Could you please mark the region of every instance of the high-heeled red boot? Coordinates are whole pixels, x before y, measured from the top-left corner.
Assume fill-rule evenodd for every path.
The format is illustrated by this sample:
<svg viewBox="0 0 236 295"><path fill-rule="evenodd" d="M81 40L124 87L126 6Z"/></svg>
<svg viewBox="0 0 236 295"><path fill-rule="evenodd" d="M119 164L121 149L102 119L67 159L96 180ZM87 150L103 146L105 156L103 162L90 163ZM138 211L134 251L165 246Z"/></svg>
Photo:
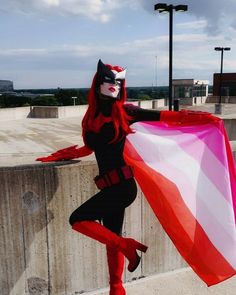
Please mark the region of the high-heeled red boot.
<svg viewBox="0 0 236 295"><path fill-rule="evenodd" d="M124 256L121 252L116 250L115 248L107 246L107 259L108 263L109 277L110 291L109 295L126 295L126 292L122 284L122 276L124 268Z"/></svg>
<svg viewBox="0 0 236 295"><path fill-rule="evenodd" d="M140 243L135 240L130 238L126 238L119 236L97 222L93 221L81 221L79 222L75 222L72 227L73 229L94 239L110 247L116 248L118 250L123 253L125 257L129 260L128 271L133 272L137 268L140 262L140 257L137 253L137 249L145 253L148 247Z"/></svg>

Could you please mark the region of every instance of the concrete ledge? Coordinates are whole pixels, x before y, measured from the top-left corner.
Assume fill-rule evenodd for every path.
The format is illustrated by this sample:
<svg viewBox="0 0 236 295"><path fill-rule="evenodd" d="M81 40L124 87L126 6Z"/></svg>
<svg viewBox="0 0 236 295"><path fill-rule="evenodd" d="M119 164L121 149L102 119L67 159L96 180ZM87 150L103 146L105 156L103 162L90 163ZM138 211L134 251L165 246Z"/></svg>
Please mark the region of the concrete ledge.
<svg viewBox="0 0 236 295"><path fill-rule="evenodd" d="M231 279L214 286L208 287L203 283L196 276L190 268L185 268L177 270L156 275L152 275L148 277L140 279L124 284L128 295L145 295L143 294L152 295L209 295L207 294L216 295L235 295L236 285L236 278L231 278ZM109 290L107 287L106 289L102 289L91 292L84 293L84 295L109 295Z"/></svg>
<svg viewBox="0 0 236 295"><path fill-rule="evenodd" d="M235 141L236 139L236 118L223 118L225 128L230 141Z"/></svg>
<svg viewBox="0 0 236 295"><path fill-rule="evenodd" d="M230 141L230 147L231 145L232 152L234 156L235 162L236 160L236 141Z"/></svg>
<svg viewBox="0 0 236 295"><path fill-rule="evenodd" d="M33 118L65 118L79 116L77 117L82 117L87 109L88 105L77 105L75 106L32 106L31 108L30 117Z"/></svg>
<svg viewBox="0 0 236 295"><path fill-rule="evenodd" d="M19 120L19 119L32 118L62 118L79 117L83 117L87 109L88 105L76 105L74 106L32 106L26 107L10 108L6 108L0 109L0 121ZM156 100L149 100L129 101L127 102L132 104L137 105L143 108L150 109L155 108L153 109L165 107L165 99L158 99Z"/></svg>
<svg viewBox="0 0 236 295"><path fill-rule="evenodd" d="M236 102L236 97L234 96L222 96L221 99L222 103L228 103L235 104ZM218 103L219 101L219 96L208 96L208 99L207 97L206 103Z"/></svg>
<svg viewBox="0 0 236 295"><path fill-rule="evenodd" d="M1 295L31 295L35 294L52 295L64 295L80 294L106 287L108 282L106 251L104 246L91 239L72 231L68 221L70 214L82 203L97 192L95 184L91 181L97 173L97 167L94 162L67 161L54 163L8 167L0 167L0 229L1 233L0 246L0 277ZM164 273L174 269L179 269L187 266L177 252L171 241L161 227L145 198L139 189L137 199L126 211L123 233L127 237L131 236L149 246L147 253L143 255L141 263L135 272L130 273L125 269L123 278L124 282L131 282L141 277L146 277L158 273Z"/></svg>
<svg viewBox="0 0 236 295"><path fill-rule="evenodd" d="M107 286L108 279L105 247L93 240L78 234L71 230L68 219L72 211L97 192L94 184L91 180L97 173L97 168L94 161L88 162L69 161L56 163L7 167L0 167L0 228L1 232L0 247L0 277L1 295L32 295L36 294L51 295L67 295L84 294L108 295L107 289L100 289ZM236 282L236 277L228 280L226 284L221 282L219 289L207 288L186 264L180 256L157 220L141 191L139 190L137 199L126 211L123 236L131 236L149 246L147 253L143 255L140 267L133 274L125 270L123 280L126 284L127 295L156 294L163 295L174 294L185 295L192 294L206 295L204 294L231 295L235 294ZM95 293L88 292L96 289Z"/></svg>
<svg viewBox="0 0 236 295"><path fill-rule="evenodd" d="M0 121L18 120L20 119L29 117L30 111L30 107L19 107L15 108L0 108Z"/></svg>

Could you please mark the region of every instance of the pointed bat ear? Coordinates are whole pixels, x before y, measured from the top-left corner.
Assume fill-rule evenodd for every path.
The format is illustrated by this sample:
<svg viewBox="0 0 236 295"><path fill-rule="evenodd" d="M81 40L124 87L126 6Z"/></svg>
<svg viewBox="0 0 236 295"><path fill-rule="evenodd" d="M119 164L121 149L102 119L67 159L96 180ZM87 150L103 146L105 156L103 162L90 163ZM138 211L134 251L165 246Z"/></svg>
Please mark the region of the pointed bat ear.
<svg viewBox="0 0 236 295"><path fill-rule="evenodd" d="M126 73L126 69L123 70L123 71L116 73L116 79L125 80Z"/></svg>
<svg viewBox="0 0 236 295"><path fill-rule="evenodd" d="M97 73L102 77L107 76L113 79L115 78L115 74L100 60L102 59L99 59L97 67Z"/></svg>
<svg viewBox="0 0 236 295"><path fill-rule="evenodd" d="M102 70L105 66L103 62L102 62L100 58L97 65L97 72L101 72L100 71L102 72Z"/></svg>

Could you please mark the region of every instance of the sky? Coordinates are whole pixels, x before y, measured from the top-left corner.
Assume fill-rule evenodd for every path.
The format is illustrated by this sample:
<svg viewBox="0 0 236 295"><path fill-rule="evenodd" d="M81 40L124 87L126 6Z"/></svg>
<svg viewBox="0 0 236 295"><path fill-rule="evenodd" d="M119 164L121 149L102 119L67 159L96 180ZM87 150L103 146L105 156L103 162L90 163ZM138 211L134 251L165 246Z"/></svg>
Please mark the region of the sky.
<svg viewBox="0 0 236 295"><path fill-rule="evenodd" d="M0 80L12 80L16 89L47 88L75 88L90 87L92 78L96 70L98 60L115 65L119 65L127 69L126 83L128 87L139 86L161 86L168 85L169 51L169 14L161 14L154 10L154 5L159 1L146 0L6 0L0 0ZM213 73L220 71L220 52L215 51L213 47L231 47L231 51L224 52L224 72L236 72L236 0L191 0L179 1L165 1L172 5L183 4L188 5L188 12L174 12L173 19L173 78L180 79L189 78L209 80L212 85Z"/></svg>

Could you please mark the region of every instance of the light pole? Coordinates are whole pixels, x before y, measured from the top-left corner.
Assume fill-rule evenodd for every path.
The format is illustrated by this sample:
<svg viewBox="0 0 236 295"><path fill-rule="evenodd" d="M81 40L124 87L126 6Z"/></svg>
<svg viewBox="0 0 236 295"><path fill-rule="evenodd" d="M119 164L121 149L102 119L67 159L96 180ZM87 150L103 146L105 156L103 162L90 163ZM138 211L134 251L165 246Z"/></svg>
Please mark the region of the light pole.
<svg viewBox="0 0 236 295"><path fill-rule="evenodd" d="M155 57L155 87L156 99L157 97L157 54Z"/></svg>
<svg viewBox="0 0 236 295"><path fill-rule="evenodd" d="M175 5L177 6L171 5L173 4L168 5L165 3L158 3L154 5L154 10L156 10L160 12L158 13L169 12L169 109L171 112L172 108L172 83L172 73L173 55L173 10L177 11L181 11L183 12L188 10L188 6L186 5ZM178 104L175 104L175 111L179 107Z"/></svg>
<svg viewBox="0 0 236 295"><path fill-rule="evenodd" d="M75 100L76 102L77 96L74 96L72 97L74 106L76 105Z"/></svg>
<svg viewBox="0 0 236 295"><path fill-rule="evenodd" d="M214 50L219 51L221 51L221 60L220 77L219 94L219 103L217 104L215 104L215 113L217 114L221 114L222 112L222 103L221 105L222 97L222 81L223 65L223 55L224 51L229 51L232 49L229 47L215 47Z"/></svg>

